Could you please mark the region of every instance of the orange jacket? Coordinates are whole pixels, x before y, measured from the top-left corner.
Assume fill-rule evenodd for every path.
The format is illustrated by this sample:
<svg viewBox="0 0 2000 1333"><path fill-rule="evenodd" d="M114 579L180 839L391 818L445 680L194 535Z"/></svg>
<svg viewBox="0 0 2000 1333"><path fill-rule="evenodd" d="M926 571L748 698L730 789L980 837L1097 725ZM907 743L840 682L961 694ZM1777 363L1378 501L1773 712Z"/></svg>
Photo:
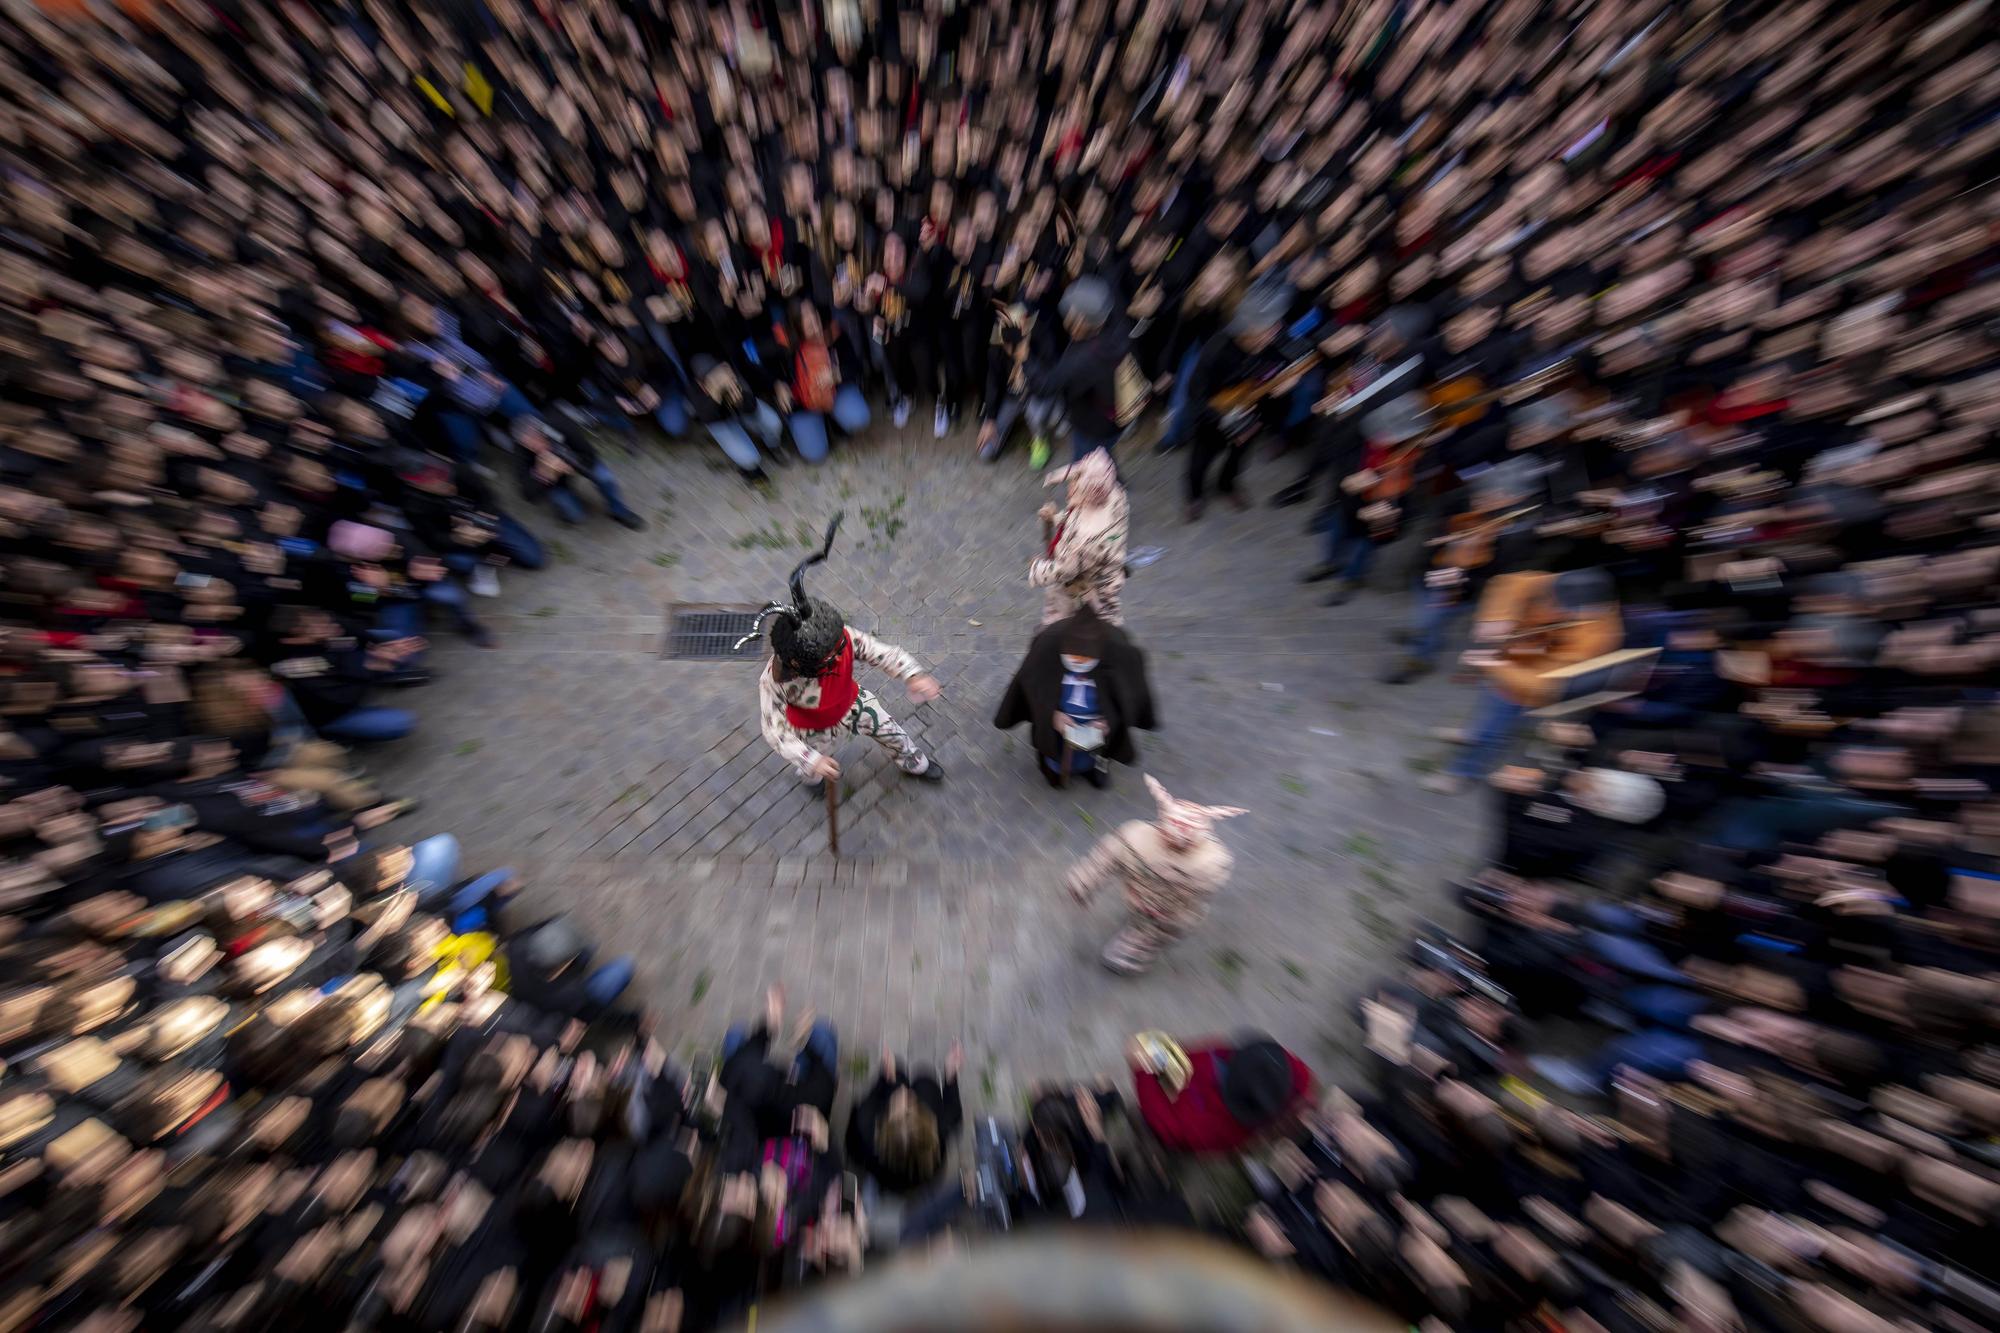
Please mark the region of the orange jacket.
<svg viewBox="0 0 2000 1333"><path fill-rule="evenodd" d="M1524 707L1541 707L1559 700L1561 683L1544 678L1546 673L1615 651L1622 644L1622 621L1616 606L1572 616L1562 611L1554 597L1556 574L1535 572L1498 575L1491 579L1478 605L1476 623L1502 622L1511 638L1498 646L1502 661L1486 668L1489 680L1502 696ZM1539 626L1552 627L1542 634L1527 633Z"/></svg>

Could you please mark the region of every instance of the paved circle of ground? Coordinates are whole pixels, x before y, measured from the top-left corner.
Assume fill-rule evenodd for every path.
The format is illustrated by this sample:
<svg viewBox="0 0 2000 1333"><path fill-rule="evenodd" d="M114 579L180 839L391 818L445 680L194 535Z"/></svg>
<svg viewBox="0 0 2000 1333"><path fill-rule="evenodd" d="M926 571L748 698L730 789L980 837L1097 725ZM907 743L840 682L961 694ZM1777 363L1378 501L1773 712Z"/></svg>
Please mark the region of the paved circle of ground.
<svg viewBox="0 0 2000 1333"><path fill-rule="evenodd" d="M753 491L701 443L646 440L608 451L647 530L632 534L595 515L579 529L524 511L555 557L546 571L506 573L502 598L486 603L500 647L440 646L437 683L416 695L420 734L371 760L391 789L426 800L400 834L456 833L472 870L516 866L534 907L571 911L608 951L638 956L637 997L658 1010L669 1043L690 1052L753 1008L768 981L840 1023L856 1065L882 1041L926 1059L963 1037L972 1100L1004 1103L1026 1078L1106 1072L1132 1030L1158 1027L1189 1034L1261 1027L1323 1065L1342 1061L1353 1040L1345 1005L1468 863L1483 823L1477 800L1424 795L1416 783L1441 757L1428 729L1462 719L1470 692L1438 677L1392 691L1373 682L1405 596L1373 591L1334 611L1295 577L1312 553L1299 509L1214 510L1194 526L1180 520L1181 456L1127 458L1135 547L1165 548L1127 587L1128 628L1148 656L1163 729L1140 739L1142 766L1180 795L1250 809L1221 827L1238 864L1209 921L1149 977L1116 979L1094 961L1118 914L1111 898L1080 910L1060 890L1061 870L1108 828L1151 809L1136 770L1120 769L1111 790L1053 791L1035 776L1025 732L999 733L990 717L1039 617L1040 595L1024 581L1046 492L1017 456L983 466L958 435L941 441L915 427L876 429L820 467L793 466ZM865 740L843 749L841 858L825 853L825 810L767 748L756 730L754 663L668 661L661 652L671 603L762 603L838 509L849 516L833 556L810 580L851 622L914 652L943 682L940 700L912 708L893 682L874 682L908 727L949 769L943 786L905 782ZM1287 465L1260 459L1251 489L1268 493Z"/></svg>

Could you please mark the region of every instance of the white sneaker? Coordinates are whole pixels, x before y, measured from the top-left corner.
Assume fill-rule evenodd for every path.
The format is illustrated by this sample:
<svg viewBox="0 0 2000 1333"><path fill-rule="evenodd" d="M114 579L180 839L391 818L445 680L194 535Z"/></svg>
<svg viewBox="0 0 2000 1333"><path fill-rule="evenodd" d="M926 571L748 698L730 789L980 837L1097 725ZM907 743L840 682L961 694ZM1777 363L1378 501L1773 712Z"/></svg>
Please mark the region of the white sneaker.
<svg viewBox="0 0 2000 1333"><path fill-rule="evenodd" d="M907 425L911 412L911 401L906 397L898 399L892 410L893 420L896 427L901 428Z"/></svg>
<svg viewBox="0 0 2000 1333"><path fill-rule="evenodd" d="M488 598L497 597L501 591L496 569L491 565L482 562L476 565L468 578L469 589L475 595Z"/></svg>
<svg viewBox="0 0 2000 1333"><path fill-rule="evenodd" d="M944 403L940 401L936 406L934 412L934 437L942 439L949 430L950 422L949 414Z"/></svg>

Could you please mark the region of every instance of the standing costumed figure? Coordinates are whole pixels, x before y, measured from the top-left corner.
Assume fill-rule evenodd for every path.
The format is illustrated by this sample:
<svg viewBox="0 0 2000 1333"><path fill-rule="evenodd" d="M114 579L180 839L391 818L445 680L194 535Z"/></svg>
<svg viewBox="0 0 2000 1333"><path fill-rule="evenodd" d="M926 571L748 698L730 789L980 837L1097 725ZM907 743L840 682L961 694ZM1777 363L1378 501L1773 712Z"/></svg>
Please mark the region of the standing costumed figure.
<svg viewBox="0 0 2000 1333"><path fill-rule="evenodd" d="M1234 863L1230 852L1213 834L1213 822L1246 813L1243 808L1206 806L1175 799L1149 774L1145 780L1159 808L1155 822L1131 821L1105 837L1066 876L1066 886L1072 897L1082 905L1110 878L1123 880L1128 922L1103 949L1102 962L1114 972L1133 976L1148 969L1162 951L1205 918L1209 898L1228 880Z"/></svg>
<svg viewBox="0 0 2000 1333"><path fill-rule="evenodd" d="M827 529L822 548L796 566L789 576L790 604L773 603L760 612L758 625L770 616L769 638L772 654L759 678L760 727L765 741L808 782L816 784L839 777L841 768L829 751L844 733L866 736L894 755L898 768L907 776L938 782L944 775L941 765L917 746L873 692L861 687L853 676L856 662L866 662L905 682L909 699L920 704L937 697L940 685L908 652L846 625L839 610L824 598L808 598L803 583L804 570L826 559L843 516L838 513ZM737 647L757 636L754 629Z"/></svg>
<svg viewBox="0 0 2000 1333"><path fill-rule="evenodd" d="M1142 653L1120 629L1106 624L1087 605L1074 615L1038 631L1004 696L993 723L1003 730L1028 721L1038 769L1052 786L1062 785L1066 773L1081 775L1096 788L1107 786L1109 762L1132 764L1138 758L1130 731L1155 728L1154 708Z"/></svg>
<svg viewBox="0 0 2000 1333"><path fill-rule="evenodd" d="M1067 481L1067 506L1059 511L1052 505L1044 505L1039 512L1049 534L1043 556L1030 563L1029 585L1046 589L1041 625L1046 626L1070 616L1081 606L1087 606L1113 627L1123 625L1121 595L1126 576L1126 554L1129 517L1127 496L1108 451L1094 450L1075 463L1047 474L1045 486Z"/></svg>

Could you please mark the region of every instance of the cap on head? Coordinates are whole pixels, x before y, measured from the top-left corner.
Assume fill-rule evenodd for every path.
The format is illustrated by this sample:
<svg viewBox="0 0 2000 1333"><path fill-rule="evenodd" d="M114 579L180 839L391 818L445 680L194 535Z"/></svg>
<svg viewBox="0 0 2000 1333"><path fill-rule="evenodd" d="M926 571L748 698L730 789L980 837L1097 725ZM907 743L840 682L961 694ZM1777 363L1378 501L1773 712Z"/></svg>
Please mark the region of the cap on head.
<svg viewBox="0 0 2000 1333"><path fill-rule="evenodd" d="M1275 332L1283 323L1290 304L1285 292L1263 287L1247 294L1237 303L1228 328L1232 335L1242 337Z"/></svg>
<svg viewBox="0 0 2000 1333"><path fill-rule="evenodd" d="M1431 324L1430 312L1425 308L1417 305L1398 305L1390 308L1383 313L1376 327L1377 332L1385 332L1394 336L1406 345L1413 345L1428 334Z"/></svg>
<svg viewBox="0 0 2000 1333"><path fill-rule="evenodd" d="M1072 283L1064 292L1059 303L1060 314L1066 322L1076 322L1087 328L1098 328L1108 322L1114 307L1114 297L1108 284L1098 277L1083 277Z"/></svg>

